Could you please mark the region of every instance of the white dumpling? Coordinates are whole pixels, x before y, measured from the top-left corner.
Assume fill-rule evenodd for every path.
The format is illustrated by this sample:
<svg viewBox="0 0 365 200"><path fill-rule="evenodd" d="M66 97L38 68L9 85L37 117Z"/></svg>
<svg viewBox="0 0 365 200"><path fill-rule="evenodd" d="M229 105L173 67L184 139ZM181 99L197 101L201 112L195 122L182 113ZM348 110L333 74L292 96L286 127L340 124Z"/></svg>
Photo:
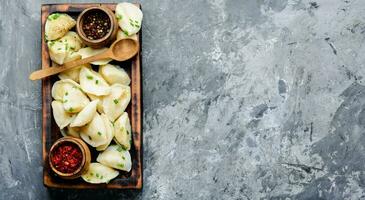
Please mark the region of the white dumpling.
<svg viewBox="0 0 365 200"><path fill-rule="evenodd" d="M87 67L82 67L80 71L80 76L79 78L81 87L84 92L94 95L98 96L107 95L109 94L111 89L110 88L107 82L103 79L101 75L91 69L85 68Z"/></svg>
<svg viewBox="0 0 365 200"><path fill-rule="evenodd" d="M114 121L124 112L128 105L130 101L131 97L130 87L128 86L123 85L119 84L115 84L111 86L111 90L110 94L104 97L103 100L102 105L104 113L108 116L109 120Z"/></svg>
<svg viewBox="0 0 365 200"><path fill-rule="evenodd" d="M128 113L124 112L114 123L114 141L122 146L124 149L129 150L130 150L131 145L131 141L132 137L130 119L129 121Z"/></svg>
<svg viewBox="0 0 365 200"><path fill-rule="evenodd" d="M45 34L46 40L53 40L58 39L62 37L72 28L76 25L76 21L73 18L66 14L56 13L52 13L54 14L49 15L46 22L45 27Z"/></svg>
<svg viewBox="0 0 365 200"><path fill-rule="evenodd" d="M113 124L109 120L105 114L101 114L101 116L102 118L106 129L107 141L105 144L101 145L96 148L97 151L102 151L106 149L108 147L112 140L114 136L114 129Z"/></svg>
<svg viewBox="0 0 365 200"><path fill-rule="evenodd" d="M102 120L101 116L97 113L96 112L93 118L90 123L89 123L85 126L81 128L80 133L80 137L87 143L93 147L96 147L106 143L107 141L106 129L104 123L103 118Z"/></svg>
<svg viewBox="0 0 365 200"><path fill-rule="evenodd" d="M66 35L59 39L47 42L48 47L49 51L50 59L56 63L61 65L63 63L75 60L82 58L80 57L82 56L75 52L78 51L83 45L83 44L77 33L73 32L74 31L69 31Z"/></svg>
<svg viewBox="0 0 365 200"><path fill-rule="evenodd" d="M110 85L118 83L121 84L125 85L129 85L130 83L130 79L127 73L124 69L119 66L115 65L107 64L108 65L103 65L99 67L99 72L102 76Z"/></svg>
<svg viewBox="0 0 365 200"><path fill-rule="evenodd" d="M113 179L119 175L119 173L118 171L111 168L95 162L96 163L91 163L87 171L81 176L83 180L89 183L95 184L106 183Z"/></svg>
<svg viewBox="0 0 365 200"><path fill-rule="evenodd" d="M76 87L71 87L73 88L66 89L63 98L63 106L66 111L66 112L73 113L78 113L90 103L90 101L86 95L78 88Z"/></svg>
<svg viewBox="0 0 365 200"><path fill-rule="evenodd" d="M91 102L79 112L74 120L74 121L71 122L70 127L79 127L83 126L91 121L96 113L96 110L97 104L99 100L95 100Z"/></svg>
<svg viewBox="0 0 365 200"><path fill-rule="evenodd" d="M61 102L59 101L52 101L51 105L52 109L53 116L57 125L58 125L60 129L62 129L72 122L74 118L74 116L66 112L65 111Z"/></svg>
<svg viewBox="0 0 365 200"><path fill-rule="evenodd" d="M66 91L67 91L73 88L80 88L80 85L74 81L70 79L63 79L65 80L60 80L55 82L52 87L51 94L54 99L59 101L63 101L63 97Z"/></svg>
<svg viewBox="0 0 365 200"><path fill-rule="evenodd" d="M82 59L96 55L108 50L106 47L98 49L94 49L90 47L86 47L79 50L78 53L79 54L81 55ZM104 60L100 60L91 62L91 64L96 65L104 65L113 60L111 59L102 59Z"/></svg>
<svg viewBox="0 0 365 200"><path fill-rule="evenodd" d="M82 65L78 67L70 69L60 73L59 75L58 73L58 77L61 79L70 79L76 82L79 82L79 76L81 68L82 67L84 67L91 68L90 64L84 64L86 65Z"/></svg>
<svg viewBox="0 0 365 200"><path fill-rule="evenodd" d="M140 30L142 22L143 14L141 10L135 5L131 3L124 2L122 3L117 4L115 12L116 16L119 26L125 34L129 36L134 34L138 32Z"/></svg>
<svg viewBox="0 0 365 200"><path fill-rule="evenodd" d="M129 151L123 149L121 146L117 145L111 145L104 151L100 153L99 154L96 160L100 163L106 166L108 166L117 169L129 172L131 170L132 166L131 157Z"/></svg>
<svg viewBox="0 0 365 200"><path fill-rule="evenodd" d="M125 38L134 39L132 40L138 41L138 39L137 34L133 34L129 36L124 33L121 29L118 29L117 34L117 40L122 39L127 39Z"/></svg>

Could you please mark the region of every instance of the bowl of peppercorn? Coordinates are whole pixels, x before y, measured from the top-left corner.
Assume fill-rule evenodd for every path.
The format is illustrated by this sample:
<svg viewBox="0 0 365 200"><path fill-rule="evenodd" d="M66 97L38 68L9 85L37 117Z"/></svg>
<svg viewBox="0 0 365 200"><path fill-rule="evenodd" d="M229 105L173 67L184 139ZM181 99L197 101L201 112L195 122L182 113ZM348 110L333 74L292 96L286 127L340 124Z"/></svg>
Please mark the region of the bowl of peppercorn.
<svg viewBox="0 0 365 200"><path fill-rule="evenodd" d="M101 48L106 46L112 43L116 38L117 33L118 29L118 25L117 20L114 14L109 8L102 6L95 7L91 7L86 9L78 16L76 26L77 32L83 42L88 46L94 48Z"/></svg>
<svg viewBox="0 0 365 200"><path fill-rule="evenodd" d="M52 146L48 157L49 159L49 163L50 167L55 174L61 178L66 179L74 179L80 177L88 168L90 164L91 160L91 154L89 149L85 142L84 143L81 139L67 136L57 140Z"/></svg>

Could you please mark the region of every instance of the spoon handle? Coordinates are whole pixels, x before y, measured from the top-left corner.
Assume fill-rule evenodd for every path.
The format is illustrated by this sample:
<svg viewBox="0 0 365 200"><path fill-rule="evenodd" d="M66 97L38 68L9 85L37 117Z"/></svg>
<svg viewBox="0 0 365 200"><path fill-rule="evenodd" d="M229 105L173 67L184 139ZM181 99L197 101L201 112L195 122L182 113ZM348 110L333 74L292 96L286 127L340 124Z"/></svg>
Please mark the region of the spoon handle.
<svg viewBox="0 0 365 200"><path fill-rule="evenodd" d="M68 70L75 67L95 61L104 59L109 58L110 58L110 50L107 50L107 51L84 59L76 60L68 62L60 66L43 69L36 71L30 74L29 79L32 80L36 80L40 79L53 75L57 74L66 70Z"/></svg>

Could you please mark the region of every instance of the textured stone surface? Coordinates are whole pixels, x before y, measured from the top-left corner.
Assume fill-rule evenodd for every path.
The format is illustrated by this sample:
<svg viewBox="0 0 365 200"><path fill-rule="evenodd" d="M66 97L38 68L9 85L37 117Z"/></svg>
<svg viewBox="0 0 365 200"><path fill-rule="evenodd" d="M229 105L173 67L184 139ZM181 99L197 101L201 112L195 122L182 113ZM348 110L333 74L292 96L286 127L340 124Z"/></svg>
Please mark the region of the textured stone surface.
<svg viewBox="0 0 365 200"><path fill-rule="evenodd" d="M1 50L0 91L0 181L0 199L236 199L356 199L365 198L365 149L365 88L364 77L365 49L363 45L365 38L365 2L360 0L319 0L315 2L303 0L230 0L182 1L178 0L142 1L144 16L143 28L144 186L143 191L98 191L48 190L42 186L41 136L41 97L40 82L27 81L28 73L40 67L40 1L2 0L0 8L0 46Z"/></svg>

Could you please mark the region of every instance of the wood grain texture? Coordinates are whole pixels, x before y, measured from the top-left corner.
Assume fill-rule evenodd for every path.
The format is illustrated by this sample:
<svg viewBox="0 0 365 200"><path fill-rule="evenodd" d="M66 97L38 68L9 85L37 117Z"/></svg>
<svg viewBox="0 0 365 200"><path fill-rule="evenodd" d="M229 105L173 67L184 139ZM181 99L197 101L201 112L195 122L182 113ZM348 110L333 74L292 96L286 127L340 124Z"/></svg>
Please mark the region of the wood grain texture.
<svg viewBox="0 0 365 200"><path fill-rule="evenodd" d="M142 189L142 129L142 100L141 71L141 55L139 51L138 54L129 61L121 62L112 61L115 63L123 67L128 73L131 78L131 102L126 110L128 113L131 122L133 138L133 144L130 151L132 160L132 169L129 173L121 172L119 176L111 181L107 184L89 184L81 179L69 180L63 180L53 174L48 163L48 153L52 144L59 138L62 137L60 131L53 118L51 106L52 99L51 94L51 88L54 82L59 79L56 77L49 77L42 80L42 131L43 153L43 162L44 166L43 171L43 182L45 186L53 188L91 189L96 189L100 188L107 189ZM107 7L114 11L116 4L109 3L107 4L50 4L42 5L41 21L42 23L42 69L49 68L51 63L49 57L47 45L44 39L44 29L46 20L49 14L56 12L64 12L75 18L83 10L91 6L97 6L102 5ZM92 161L95 161L97 153L96 151L92 151ZM139 45L141 48L141 30L138 36Z"/></svg>

